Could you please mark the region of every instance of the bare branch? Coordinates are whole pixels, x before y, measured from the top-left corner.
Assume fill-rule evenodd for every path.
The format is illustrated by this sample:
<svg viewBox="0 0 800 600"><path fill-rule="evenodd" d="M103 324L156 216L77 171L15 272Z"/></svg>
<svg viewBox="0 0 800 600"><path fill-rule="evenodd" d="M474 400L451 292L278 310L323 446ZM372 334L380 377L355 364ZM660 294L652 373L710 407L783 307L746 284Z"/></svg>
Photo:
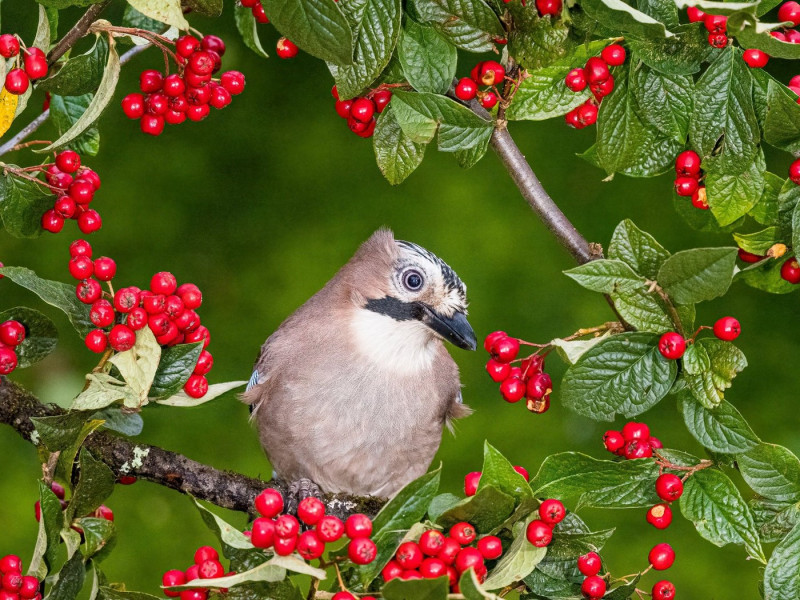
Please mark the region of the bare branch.
<svg viewBox="0 0 800 600"><path fill-rule="evenodd" d="M86 12L55 46L50 51L47 56L48 65L53 65L60 58L80 39L86 35L91 25L103 10L110 4L111 0L103 0L105 1L90 6Z"/></svg>

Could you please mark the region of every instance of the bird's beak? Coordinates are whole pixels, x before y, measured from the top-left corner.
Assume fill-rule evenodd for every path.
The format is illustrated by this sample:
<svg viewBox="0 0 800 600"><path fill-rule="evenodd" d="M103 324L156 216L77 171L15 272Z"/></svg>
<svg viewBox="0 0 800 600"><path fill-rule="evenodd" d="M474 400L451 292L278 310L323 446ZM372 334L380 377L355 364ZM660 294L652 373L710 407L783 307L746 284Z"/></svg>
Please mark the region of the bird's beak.
<svg viewBox="0 0 800 600"><path fill-rule="evenodd" d="M474 331L468 322L464 313L460 312L456 312L450 317L446 317L436 312L428 306L423 305L422 322L453 344L460 348L470 350L475 350L477 345L477 340Z"/></svg>

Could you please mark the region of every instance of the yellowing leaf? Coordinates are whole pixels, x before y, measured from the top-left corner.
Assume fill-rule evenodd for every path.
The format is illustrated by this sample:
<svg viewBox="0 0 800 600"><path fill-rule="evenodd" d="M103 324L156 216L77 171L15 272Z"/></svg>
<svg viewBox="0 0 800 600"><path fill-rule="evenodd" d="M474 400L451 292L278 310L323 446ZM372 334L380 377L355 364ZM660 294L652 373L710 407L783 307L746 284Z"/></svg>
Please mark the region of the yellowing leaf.
<svg viewBox="0 0 800 600"><path fill-rule="evenodd" d="M4 135L10 127L14 119L16 112L18 100L18 96L10 93L9 93L4 86L0 92L0 136Z"/></svg>
<svg viewBox="0 0 800 600"><path fill-rule="evenodd" d="M184 16L181 6L180 0L129 0L129 4L138 11L148 17L175 27L181 30L189 30L189 25Z"/></svg>

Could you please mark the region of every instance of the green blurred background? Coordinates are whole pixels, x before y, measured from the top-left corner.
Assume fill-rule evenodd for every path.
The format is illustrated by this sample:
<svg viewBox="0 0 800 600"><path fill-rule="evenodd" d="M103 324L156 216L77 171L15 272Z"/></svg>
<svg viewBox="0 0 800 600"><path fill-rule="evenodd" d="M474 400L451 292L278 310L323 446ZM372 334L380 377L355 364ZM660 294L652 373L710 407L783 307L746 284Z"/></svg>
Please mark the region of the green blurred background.
<svg viewBox="0 0 800 600"><path fill-rule="evenodd" d="M371 142L354 136L335 112L329 90L333 80L322 62L302 54L290 61L260 59L242 45L233 23L231 4L224 13L217 21L191 16L190 22L205 33L219 34L229 43L223 68L242 70L248 78L245 93L203 122L171 127L159 138L148 137L123 116L118 101L136 88L141 69L164 67L160 53L151 49L124 67L115 100L101 120L101 154L85 160L103 179L94 203L105 221L102 230L90 238L97 255L113 256L118 265L117 285L145 285L154 271L167 270L200 286L206 298L199 314L211 331L214 360L211 383L248 378L260 345L282 320L323 285L377 227L389 226L399 238L415 241L443 257L469 286L470 319L479 337L498 328L539 343L612 319L604 299L577 286L560 272L575 265L524 202L492 152L472 170L460 170L452 156L429 149L424 163L402 186L390 187L376 168ZM603 174L574 155L590 146L595 129L574 132L557 119L541 123L512 123L510 130L552 196L587 239L607 244L615 225L627 216L673 251L695 246L731 245L730 236L695 233L678 218L671 204L671 175L645 180L618 177L604 184ZM607 427L563 410L556 391L565 366L555 359L547 364L557 386L550 412L530 415L522 405L507 405L483 369L486 355L450 348L462 371L465 400L476 413L458 424L456 435L445 434L437 460L444 463L443 490L459 492L465 472L480 469L484 438L533 473L547 455L573 449L606 459L600 438ZM698 306L698 322L708 324L728 313L740 319L744 330L739 343L751 362L728 395L762 438L800 452L797 415L797 296L770 296L737 283L727 297ZM109 500L118 524L118 548L103 565L110 581L125 581L130 588L157 593L163 571L187 566L197 545L214 542L188 498L157 485L143 482L118 488ZM739 547L717 548L702 540L681 517L666 533L645 525L644 510L590 511L582 513L593 528L619 527L604 553L609 569L619 576L646 567L646 554L656 542L669 541L677 551L677 563L668 574L683 598L756 598L760 567ZM230 395L194 409L147 406L141 439L215 466L269 479L270 468L249 425L247 408ZM37 535L33 509L40 470L33 448L10 430L0 431L2 554L15 552L28 562ZM59 312L6 280L0 284L0 310L23 304L45 311L64 332L57 351L39 365L12 375L46 401L65 404L80 391L84 374L97 362ZM46 278L67 281L68 243L81 236L71 221L61 233L30 242L0 233L0 260L7 265L25 265ZM689 434L669 397L643 417L667 446L703 454ZM35 3L13 0L2 4L2 32L17 31L30 41L35 27ZM12 132L37 115L43 98L36 94ZM260 27L264 45L270 53L279 34L268 24ZM785 173L790 157L767 155L773 172ZM26 166L37 158L26 150L2 159ZM465 74L478 58L463 54L458 73ZM64 11L60 35L80 13ZM118 22L122 2L116 2L104 16ZM792 73L773 60L774 73L785 81ZM35 138L53 139L53 129L44 126ZM660 577L651 574L640 585L647 589ZM244 515L230 513L231 521L244 527Z"/></svg>

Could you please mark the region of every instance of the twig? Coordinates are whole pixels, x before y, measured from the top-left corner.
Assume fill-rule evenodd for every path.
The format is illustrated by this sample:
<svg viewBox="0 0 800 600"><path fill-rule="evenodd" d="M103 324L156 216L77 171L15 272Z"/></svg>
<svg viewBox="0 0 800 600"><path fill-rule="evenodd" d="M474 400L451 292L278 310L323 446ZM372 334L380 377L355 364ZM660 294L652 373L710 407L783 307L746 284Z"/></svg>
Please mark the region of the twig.
<svg viewBox="0 0 800 600"><path fill-rule="evenodd" d="M111 2L111 0L104 0L103 2L91 5L86 12L67 33L52 49L47 56L48 65L52 66L55 62L65 54L78 40L86 35L91 25L99 15Z"/></svg>
<svg viewBox="0 0 800 600"><path fill-rule="evenodd" d="M645 285L648 285L648 292L652 293L653 292L657 293L664 303L671 319L680 333L685 339L686 333L677 310L670 297L656 281L647 281Z"/></svg>
<svg viewBox="0 0 800 600"><path fill-rule="evenodd" d="M0 157L14 150L16 146L38 129L50 116L50 109L47 109L38 116L4 144L0 146ZM120 62L121 65L126 63L141 52L150 47L150 44L133 47L120 56Z"/></svg>

